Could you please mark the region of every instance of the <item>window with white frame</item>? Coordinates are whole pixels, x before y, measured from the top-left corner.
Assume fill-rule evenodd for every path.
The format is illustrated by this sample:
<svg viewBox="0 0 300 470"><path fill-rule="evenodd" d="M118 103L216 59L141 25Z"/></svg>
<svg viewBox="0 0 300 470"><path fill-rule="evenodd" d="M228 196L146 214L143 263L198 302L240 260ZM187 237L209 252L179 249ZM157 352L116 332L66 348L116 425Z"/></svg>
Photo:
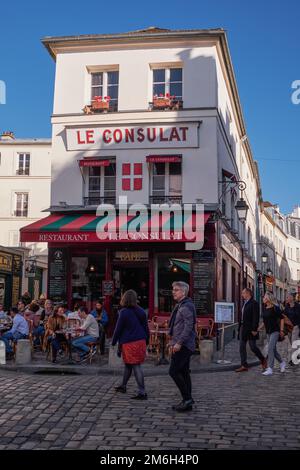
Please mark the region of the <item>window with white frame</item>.
<svg viewBox="0 0 300 470"><path fill-rule="evenodd" d="M116 164L112 161L109 166L91 167L88 168L88 178L87 197L87 201L88 205L97 205L102 202L115 204L116 186Z"/></svg>
<svg viewBox="0 0 300 470"><path fill-rule="evenodd" d="M18 217L27 217L28 215L28 193L22 192L16 192L15 195L15 216Z"/></svg>
<svg viewBox="0 0 300 470"><path fill-rule="evenodd" d="M18 153L17 173L19 175L29 175L30 173L30 154L28 153Z"/></svg>
<svg viewBox="0 0 300 470"><path fill-rule="evenodd" d="M182 76L182 68L156 68L152 70L153 74L153 96L158 95L158 96L163 95L170 94L170 96L175 96L175 99L182 100L182 83L183 85Z"/></svg>
<svg viewBox="0 0 300 470"><path fill-rule="evenodd" d="M296 261L299 262L300 262L300 257L299 248L296 248Z"/></svg>
<svg viewBox="0 0 300 470"><path fill-rule="evenodd" d="M168 198L172 201L176 202L181 202L182 194L182 166L181 162L157 162L152 164L152 196L153 202L157 201L157 203L164 200Z"/></svg>
<svg viewBox="0 0 300 470"><path fill-rule="evenodd" d="M118 107L118 98L119 76L119 71L104 71L102 72L91 73L91 100L96 96L100 96L103 98L110 96L109 106L111 110L117 111Z"/></svg>

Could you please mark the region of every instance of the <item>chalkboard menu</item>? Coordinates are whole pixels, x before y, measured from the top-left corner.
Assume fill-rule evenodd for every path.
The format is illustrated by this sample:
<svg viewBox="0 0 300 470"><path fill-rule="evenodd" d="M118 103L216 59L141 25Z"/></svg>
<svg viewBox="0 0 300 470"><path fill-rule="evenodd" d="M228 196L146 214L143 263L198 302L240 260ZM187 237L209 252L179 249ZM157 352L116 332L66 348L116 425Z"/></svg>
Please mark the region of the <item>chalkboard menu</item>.
<svg viewBox="0 0 300 470"><path fill-rule="evenodd" d="M50 299L55 303L63 302L66 301L67 295L67 249L61 248L49 248L49 286L48 291Z"/></svg>
<svg viewBox="0 0 300 470"><path fill-rule="evenodd" d="M214 310L214 292L215 270L214 262L212 258L204 260L204 259L200 261L198 257L199 251L193 258L193 276L194 286L193 284L194 301L197 313L197 315L204 316L213 314Z"/></svg>

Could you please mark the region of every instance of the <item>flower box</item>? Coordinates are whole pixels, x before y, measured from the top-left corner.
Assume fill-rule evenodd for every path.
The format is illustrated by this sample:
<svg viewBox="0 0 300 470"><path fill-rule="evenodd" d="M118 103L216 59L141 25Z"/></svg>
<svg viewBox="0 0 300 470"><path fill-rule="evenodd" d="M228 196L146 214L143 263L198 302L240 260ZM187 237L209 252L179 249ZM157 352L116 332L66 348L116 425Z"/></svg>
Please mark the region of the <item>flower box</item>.
<svg viewBox="0 0 300 470"><path fill-rule="evenodd" d="M170 107L171 105L171 100L170 98L160 97L154 97L153 100L153 106L157 108L163 108Z"/></svg>
<svg viewBox="0 0 300 470"><path fill-rule="evenodd" d="M94 96L92 100L91 106L92 110L108 110L109 108L110 97L109 96L105 96L103 99L102 96Z"/></svg>
<svg viewBox="0 0 300 470"><path fill-rule="evenodd" d="M105 101L100 101L92 100L92 109L107 110L109 109L109 102Z"/></svg>

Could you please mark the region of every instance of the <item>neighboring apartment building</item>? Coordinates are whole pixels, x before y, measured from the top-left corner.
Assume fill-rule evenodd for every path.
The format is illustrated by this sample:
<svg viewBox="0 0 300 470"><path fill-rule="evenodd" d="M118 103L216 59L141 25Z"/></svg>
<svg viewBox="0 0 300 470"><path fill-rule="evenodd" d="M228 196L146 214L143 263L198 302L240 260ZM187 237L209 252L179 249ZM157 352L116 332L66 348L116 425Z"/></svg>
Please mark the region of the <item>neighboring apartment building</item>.
<svg viewBox="0 0 300 470"><path fill-rule="evenodd" d="M51 164L51 139L21 139L15 138L12 132L5 132L0 137L0 198L1 202L0 211L0 245L24 251L22 292L29 290L31 295L36 297L47 290L47 254L47 243L20 243L20 228L48 215L42 211L49 208L50 200ZM34 267L33 272L28 274L29 266Z"/></svg>
<svg viewBox="0 0 300 470"><path fill-rule="evenodd" d="M129 33L63 37L46 37L43 42L56 64L54 103L52 121L52 182L50 216L46 219L28 226L21 231L22 241L47 241L49 246L49 295L56 301L67 300L71 307L77 301L91 307L97 298L104 296L108 310L118 303L120 292L129 287L146 286L148 314L169 313L172 307L171 283L179 278L190 284L198 315L213 316L215 300L234 301L238 312L240 304L240 293L242 285L255 286L259 217L260 186L257 168L253 160L247 136L225 32L220 29L215 30L173 31L155 27ZM205 213L204 248L195 252L183 236L164 243L164 227L160 226L157 239L114 240L100 241L95 232L97 224L103 220L96 213L97 205L103 202L113 204L117 210L116 221L120 231L119 196L127 196L129 204L142 203L149 207L151 203L204 203ZM238 184L243 179L247 186L242 194L249 207L246 223L239 222L235 206L241 195Z"/></svg>
<svg viewBox="0 0 300 470"><path fill-rule="evenodd" d="M300 208L296 207L291 215L283 215L280 211L278 205L274 205L269 202L263 202L264 208L261 215L261 233L262 249L267 255L267 259L266 263L262 265L262 272L265 276L265 288L272 291L278 300L284 301L288 291L300 293L298 287L300 283Z"/></svg>

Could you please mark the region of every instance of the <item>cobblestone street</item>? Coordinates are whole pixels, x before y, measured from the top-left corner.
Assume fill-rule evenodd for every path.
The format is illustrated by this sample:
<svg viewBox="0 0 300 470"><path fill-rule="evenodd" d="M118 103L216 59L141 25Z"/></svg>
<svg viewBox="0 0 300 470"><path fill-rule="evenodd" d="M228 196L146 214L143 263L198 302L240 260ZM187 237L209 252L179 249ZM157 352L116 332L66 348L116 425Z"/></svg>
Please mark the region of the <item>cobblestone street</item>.
<svg viewBox="0 0 300 470"><path fill-rule="evenodd" d="M277 369L272 377L262 377L259 366L239 375L233 372L203 373L193 375L195 407L192 413L178 414L171 410L170 406L179 399L170 377L147 377L146 382L149 398L146 402L135 402L129 398L135 391L135 382L131 379L127 396L115 393L114 387L120 380L115 376L98 376L26 375L2 370L0 388L1 397L0 418L0 449L160 449L164 450L189 449L300 449L300 406L299 391L300 367L295 367L282 374Z"/></svg>

